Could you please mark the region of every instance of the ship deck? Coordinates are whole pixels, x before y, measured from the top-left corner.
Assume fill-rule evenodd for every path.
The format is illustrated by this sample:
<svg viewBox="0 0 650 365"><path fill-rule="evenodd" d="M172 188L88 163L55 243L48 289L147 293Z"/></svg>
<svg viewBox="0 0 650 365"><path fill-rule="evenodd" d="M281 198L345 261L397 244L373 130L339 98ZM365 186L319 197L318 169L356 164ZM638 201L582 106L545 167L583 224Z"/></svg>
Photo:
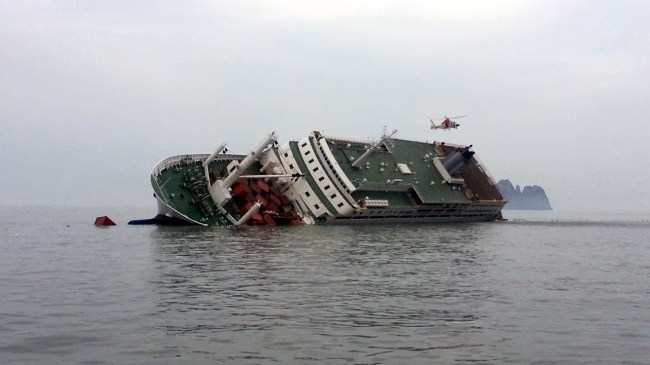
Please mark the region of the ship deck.
<svg viewBox="0 0 650 365"><path fill-rule="evenodd" d="M416 204L437 204L444 203L467 204L472 202L459 186L445 183L442 176L432 163L434 157L441 157L432 144L421 142L393 139L394 145L391 152L383 149L378 150L366 160L361 168L352 167L352 162L360 158L366 150L362 145L328 141L329 146L336 160L357 189L352 195L356 199L387 199L391 206L412 206ZM398 168L398 164L404 164L411 173L405 173Z"/></svg>

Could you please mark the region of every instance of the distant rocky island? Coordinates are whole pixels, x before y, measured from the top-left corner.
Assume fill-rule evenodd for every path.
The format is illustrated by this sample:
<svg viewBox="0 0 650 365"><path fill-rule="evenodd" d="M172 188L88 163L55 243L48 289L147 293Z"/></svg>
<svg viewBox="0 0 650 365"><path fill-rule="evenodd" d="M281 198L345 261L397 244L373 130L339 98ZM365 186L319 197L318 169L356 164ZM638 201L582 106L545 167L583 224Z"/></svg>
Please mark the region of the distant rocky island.
<svg viewBox="0 0 650 365"><path fill-rule="evenodd" d="M509 202L505 205L504 209L521 210L552 210L549 200L543 188L537 185L525 186L522 190L519 185L514 186L508 179L502 179L497 183L497 187L500 192Z"/></svg>

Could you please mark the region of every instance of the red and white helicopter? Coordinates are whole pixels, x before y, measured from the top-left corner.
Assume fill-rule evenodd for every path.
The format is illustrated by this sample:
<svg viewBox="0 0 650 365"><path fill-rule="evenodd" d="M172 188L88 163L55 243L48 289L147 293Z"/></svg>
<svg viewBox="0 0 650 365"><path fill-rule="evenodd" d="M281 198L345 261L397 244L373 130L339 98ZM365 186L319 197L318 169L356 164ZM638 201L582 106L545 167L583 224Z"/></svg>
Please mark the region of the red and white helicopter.
<svg viewBox="0 0 650 365"><path fill-rule="evenodd" d="M430 120L431 124L431 129L441 129L445 130L456 129L460 124L451 119L456 119L465 117L468 115L463 115L461 116L450 117L438 118L438 119L442 120L440 124L436 125L436 121L437 120L433 119Z"/></svg>

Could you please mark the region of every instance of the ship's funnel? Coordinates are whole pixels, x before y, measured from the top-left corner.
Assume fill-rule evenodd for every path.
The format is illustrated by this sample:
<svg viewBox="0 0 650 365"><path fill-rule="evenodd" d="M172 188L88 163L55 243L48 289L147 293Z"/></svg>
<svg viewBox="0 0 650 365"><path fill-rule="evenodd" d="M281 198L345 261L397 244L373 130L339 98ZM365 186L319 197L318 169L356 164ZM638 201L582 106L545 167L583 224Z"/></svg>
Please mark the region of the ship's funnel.
<svg viewBox="0 0 650 365"><path fill-rule="evenodd" d="M471 159L475 153L476 152L468 150L472 147L471 145L469 146L461 152L461 153L465 160L471 160Z"/></svg>
<svg viewBox="0 0 650 365"><path fill-rule="evenodd" d="M456 151L450 155L444 160L443 165L450 175L452 175L465 164L469 162L472 158L475 152L470 151L471 145L459 151Z"/></svg>

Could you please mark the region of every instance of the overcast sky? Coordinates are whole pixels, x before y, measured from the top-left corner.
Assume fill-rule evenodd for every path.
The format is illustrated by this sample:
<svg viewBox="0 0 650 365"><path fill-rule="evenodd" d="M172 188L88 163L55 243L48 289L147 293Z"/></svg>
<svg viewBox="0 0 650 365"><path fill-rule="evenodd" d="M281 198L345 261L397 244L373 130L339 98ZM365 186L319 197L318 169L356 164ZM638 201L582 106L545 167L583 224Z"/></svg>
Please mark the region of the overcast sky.
<svg viewBox="0 0 650 365"><path fill-rule="evenodd" d="M157 161L173 154L210 152L225 140L233 152L248 153L269 131L278 131L282 142L303 137L313 130L324 130L327 134L357 138L378 137L384 125L398 130L398 138L471 144L496 179L507 178L518 185L542 185L557 209L650 211L650 3L646 1L497 1L382 1L374 0L352 1L8 1L0 0L0 155L3 159L3 172L0 176L0 205L119 205L155 207L148 176ZM430 131L429 118L468 114L457 131Z"/></svg>

